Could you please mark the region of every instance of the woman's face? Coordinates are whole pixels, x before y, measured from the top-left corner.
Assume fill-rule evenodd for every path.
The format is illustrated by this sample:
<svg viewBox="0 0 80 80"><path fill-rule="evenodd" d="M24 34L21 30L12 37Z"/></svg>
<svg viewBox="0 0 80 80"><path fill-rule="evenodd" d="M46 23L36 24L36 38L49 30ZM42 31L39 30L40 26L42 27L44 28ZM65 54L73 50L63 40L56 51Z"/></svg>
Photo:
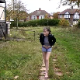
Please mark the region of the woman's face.
<svg viewBox="0 0 80 80"><path fill-rule="evenodd" d="M48 29L44 29L43 32L44 36L48 36L49 32L49 31L46 30Z"/></svg>

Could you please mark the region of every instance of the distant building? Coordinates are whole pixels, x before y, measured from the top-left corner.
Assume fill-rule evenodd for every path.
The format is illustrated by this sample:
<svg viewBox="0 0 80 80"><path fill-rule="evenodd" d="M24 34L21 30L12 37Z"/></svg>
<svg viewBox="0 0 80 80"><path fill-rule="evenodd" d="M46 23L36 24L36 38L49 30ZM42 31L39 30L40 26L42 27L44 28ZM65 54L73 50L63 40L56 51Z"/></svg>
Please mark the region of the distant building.
<svg viewBox="0 0 80 80"><path fill-rule="evenodd" d="M80 18L80 10L78 9L67 9L63 11L58 14L59 19L64 18L68 20L69 20L69 21L71 25L75 25L78 21Z"/></svg>
<svg viewBox="0 0 80 80"><path fill-rule="evenodd" d="M49 17L50 17L50 14L44 10L40 10L42 9L40 7L39 10L37 10L31 13L30 14L28 18L30 19L28 20L33 20L40 19L44 19L46 15Z"/></svg>

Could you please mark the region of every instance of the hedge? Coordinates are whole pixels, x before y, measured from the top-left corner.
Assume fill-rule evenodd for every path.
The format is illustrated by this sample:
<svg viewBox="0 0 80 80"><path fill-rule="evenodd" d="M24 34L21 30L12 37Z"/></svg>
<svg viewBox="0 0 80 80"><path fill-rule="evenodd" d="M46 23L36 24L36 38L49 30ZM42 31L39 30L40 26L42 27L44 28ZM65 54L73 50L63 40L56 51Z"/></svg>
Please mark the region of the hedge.
<svg viewBox="0 0 80 80"><path fill-rule="evenodd" d="M34 26L32 27L37 26L54 26L58 25L60 20L58 19L42 19L40 20L33 20L25 22L19 22L19 27L25 27ZM16 22L11 22L11 27L13 27L17 26Z"/></svg>

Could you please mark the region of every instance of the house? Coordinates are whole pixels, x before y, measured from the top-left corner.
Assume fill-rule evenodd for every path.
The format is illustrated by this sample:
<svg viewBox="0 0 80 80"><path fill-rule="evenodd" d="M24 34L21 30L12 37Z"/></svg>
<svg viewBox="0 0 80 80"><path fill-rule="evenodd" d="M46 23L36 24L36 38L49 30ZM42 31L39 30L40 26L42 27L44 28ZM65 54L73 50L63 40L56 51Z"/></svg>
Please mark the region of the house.
<svg viewBox="0 0 80 80"><path fill-rule="evenodd" d="M58 14L58 17L59 19L64 18L68 20L69 20L69 21L71 25L76 25L74 24L78 23L78 21L80 18L80 10L78 9L67 9L63 11Z"/></svg>
<svg viewBox="0 0 80 80"><path fill-rule="evenodd" d="M42 9L40 7L39 10L33 11L35 12L30 13L29 18L30 20L43 19L46 17L44 16L49 17L50 17L50 14L44 10L40 10Z"/></svg>

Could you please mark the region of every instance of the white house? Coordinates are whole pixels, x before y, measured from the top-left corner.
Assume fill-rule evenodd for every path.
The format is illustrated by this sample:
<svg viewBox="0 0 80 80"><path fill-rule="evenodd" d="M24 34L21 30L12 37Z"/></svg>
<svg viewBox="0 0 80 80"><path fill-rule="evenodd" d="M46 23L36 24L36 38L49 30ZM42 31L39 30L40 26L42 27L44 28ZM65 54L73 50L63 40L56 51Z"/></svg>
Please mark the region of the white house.
<svg viewBox="0 0 80 80"><path fill-rule="evenodd" d="M78 23L78 21L80 18L80 9L67 9L63 11L58 14L59 18L62 19L60 18L64 18L68 20L70 20L68 21L72 24L70 25L76 25L74 24Z"/></svg>

